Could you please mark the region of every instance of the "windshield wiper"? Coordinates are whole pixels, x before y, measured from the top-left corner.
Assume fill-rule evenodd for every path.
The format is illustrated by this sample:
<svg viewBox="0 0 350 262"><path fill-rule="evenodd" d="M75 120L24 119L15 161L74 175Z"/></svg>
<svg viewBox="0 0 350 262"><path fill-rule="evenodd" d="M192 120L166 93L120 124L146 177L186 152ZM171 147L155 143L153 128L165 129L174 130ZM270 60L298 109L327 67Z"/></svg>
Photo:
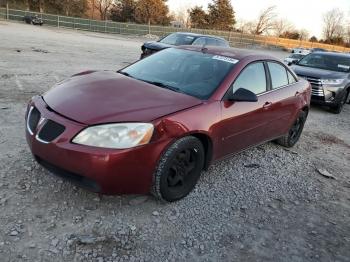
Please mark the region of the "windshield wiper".
<svg viewBox="0 0 350 262"><path fill-rule="evenodd" d="M116 71L121 74L138 80L149 83L150 84L155 85L159 87L164 88L177 92L184 93L180 88L175 87L165 84L161 82L145 80L143 79L137 78L133 76L126 72L119 70L120 71Z"/></svg>
<svg viewBox="0 0 350 262"><path fill-rule="evenodd" d="M165 88L176 92L180 92L183 93L180 88L175 87L165 84L161 82L153 81L142 80L142 81L155 85L159 87Z"/></svg>

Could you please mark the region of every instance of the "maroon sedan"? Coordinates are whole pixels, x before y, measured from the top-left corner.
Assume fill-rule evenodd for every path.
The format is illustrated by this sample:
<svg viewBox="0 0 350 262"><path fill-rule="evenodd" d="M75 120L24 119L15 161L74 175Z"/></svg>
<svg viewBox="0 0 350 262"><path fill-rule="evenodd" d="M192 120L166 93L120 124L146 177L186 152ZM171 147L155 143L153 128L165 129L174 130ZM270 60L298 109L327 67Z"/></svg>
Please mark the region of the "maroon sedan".
<svg viewBox="0 0 350 262"><path fill-rule="evenodd" d="M256 145L273 140L286 147L291 147L297 142L301 134L309 109L311 90L308 82L295 76L284 64L272 57L259 55L249 51L225 48L205 48L189 46L164 50L129 66L117 72L105 71L89 71L78 74L59 84L43 95L34 97L29 103L26 115L26 137L31 150L36 160L55 174L61 176L93 191L107 194L136 193L144 194L151 192L159 199L173 201L183 198L194 188L202 170L207 168L212 162Z"/></svg>

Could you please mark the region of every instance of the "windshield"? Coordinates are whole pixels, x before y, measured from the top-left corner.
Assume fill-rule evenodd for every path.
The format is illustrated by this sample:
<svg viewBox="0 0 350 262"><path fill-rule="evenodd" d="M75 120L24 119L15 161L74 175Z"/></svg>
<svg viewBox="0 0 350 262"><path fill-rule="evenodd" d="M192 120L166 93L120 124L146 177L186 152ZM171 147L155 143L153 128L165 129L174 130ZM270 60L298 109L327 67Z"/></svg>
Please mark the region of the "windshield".
<svg viewBox="0 0 350 262"><path fill-rule="evenodd" d="M303 66L317 68L322 69L339 72L350 72L350 56L345 56L333 54L321 53L323 54L317 53L319 54L310 54L305 57L301 60L299 61L298 65Z"/></svg>
<svg viewBox="0 0 350 262"><path fill-rule="evenodd" d="M158 42L160 42L166 44L178 46L179 45L191 45L195 39L195 37L189 35L183 34L175 33L167 36Z"/></svg>
<svg viewBox="0 0 350 262"><path fill-rule="evenodd" d="M232 58L181 49L170 48L152 55L120 71L120 73L136 79L178 92L181 92L204 100L208 99L217 88L238 61Z"/></svg>

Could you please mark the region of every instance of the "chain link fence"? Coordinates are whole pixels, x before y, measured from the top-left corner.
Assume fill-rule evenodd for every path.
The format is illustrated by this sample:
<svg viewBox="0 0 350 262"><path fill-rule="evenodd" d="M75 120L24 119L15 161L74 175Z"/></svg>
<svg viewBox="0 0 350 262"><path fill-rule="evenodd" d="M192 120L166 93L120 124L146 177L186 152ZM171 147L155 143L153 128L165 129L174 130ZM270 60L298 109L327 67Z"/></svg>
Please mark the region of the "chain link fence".
<svg viewBox="0 0 350 262"><path fill-rule="evenodd" d="M265 47L274 48L291 49L296 47L311 48L323 48L331 51L346 52L350 52L350 48L346 48L341 46L330 45L306 41L294 40L268 36L256 35L226 31L220 31L203 29L185 28L178 28L166 26L158 26L139 24L95 20L73 17L40 13L29 11L17 10L4 8L0 8L0 19L8 20L23 21L24 16L29 15L38 15L44 21L44 25L58 27L104 33L135 35L144 36L149 34L158 36L159 37L175 32L183 31L211 35L215 35L224 38L230 42L231 46L247 48Z"/></svg>

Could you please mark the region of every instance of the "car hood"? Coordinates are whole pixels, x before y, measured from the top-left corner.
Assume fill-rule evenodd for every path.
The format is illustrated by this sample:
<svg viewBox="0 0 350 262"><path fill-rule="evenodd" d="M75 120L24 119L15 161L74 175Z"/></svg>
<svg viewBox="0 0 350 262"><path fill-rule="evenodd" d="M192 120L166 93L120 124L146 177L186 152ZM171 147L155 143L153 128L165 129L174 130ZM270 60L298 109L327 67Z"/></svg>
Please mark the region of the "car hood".
<svg viewBox="0 0 350 262"><path fill-rule="evenodd" d="M315 78L326 79L336 79L347 78L347 74L346 73L338 72L327 70L315 68L307 67L303 66L293 65L292 68L298 76L306 76Z"/></svg>
<svg viewBox="0 0 350 262"><path fill-rule="evenodd" d="M146 42L145 44L144 42L144 47L148 48L149 49L156 50L160 50L168 48L173 47L173 45L171 45L159 42Z"/></svg>
<svg viewBox="0 0 350 262"><path fill-rule="evenodd" d="M88 125L93 124L117 122L148 122L163 116L201 104L201 100L185 94L179 93L159 87L110 71L103 71L89 72L77 74L60 83L43 95L43 99L52 110L72 120Z"/></svg>

